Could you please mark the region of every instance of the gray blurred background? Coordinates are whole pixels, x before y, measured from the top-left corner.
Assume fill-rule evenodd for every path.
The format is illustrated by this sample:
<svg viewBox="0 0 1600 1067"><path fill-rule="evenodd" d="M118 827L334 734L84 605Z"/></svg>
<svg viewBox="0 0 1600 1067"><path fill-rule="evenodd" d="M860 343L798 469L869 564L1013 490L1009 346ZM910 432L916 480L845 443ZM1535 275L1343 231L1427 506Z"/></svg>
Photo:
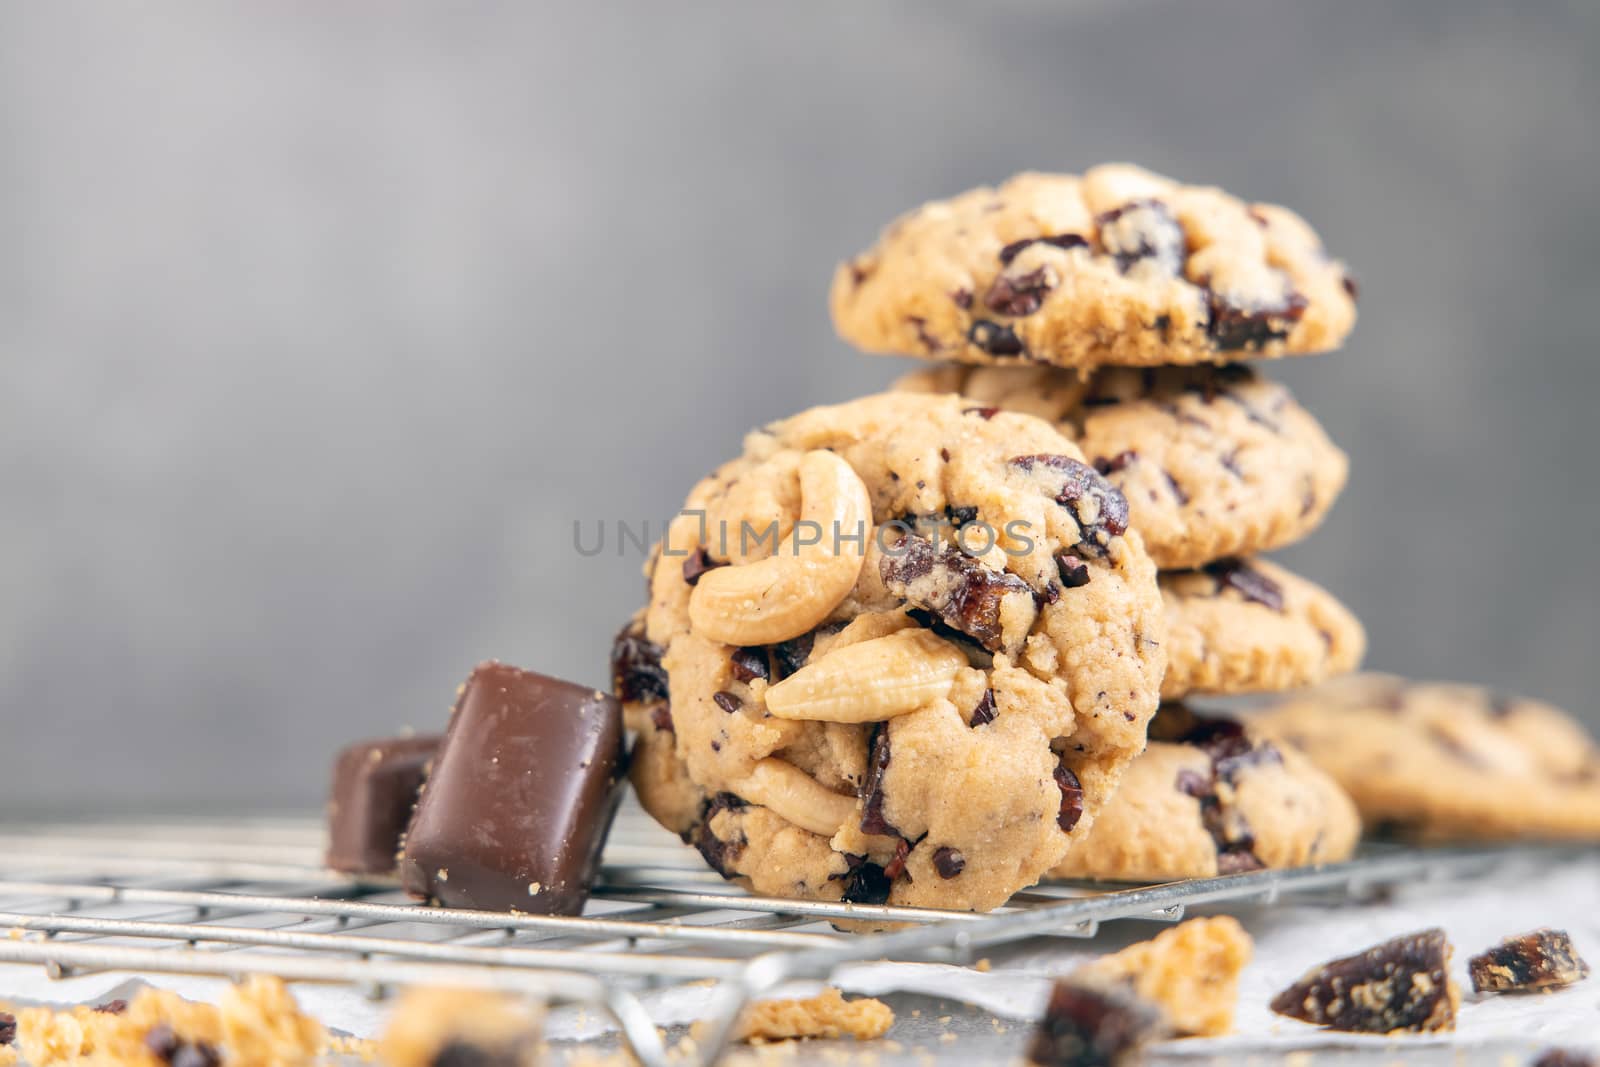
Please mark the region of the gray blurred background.
<svg viewBox="0 0 1600 1067"><path fill-rule="evenodd" d="M333 746L363 735L441 723L453 688L477 660L491 656L600 685L611 633L641 597L638 556L583 558L572 549L573 521L662 520L752 424L880 387L905 368L851 353L831 333L824 300L831 267L905 207L1028 167L1071 169L1120 158L1300 209L1362 280L1361 323L1345 353L1275 367L1353 457L1353 482L1325 528L1282 559L1341 594L1368 623L1373 667L1492 683L1559 701L1595 720L1599 500L1589 425L1600 393L1599 22L1593 3L1221 2L759 5L169 4L160 9L58 2L0 5L0 801L5 812L315 806Z"/></svg>

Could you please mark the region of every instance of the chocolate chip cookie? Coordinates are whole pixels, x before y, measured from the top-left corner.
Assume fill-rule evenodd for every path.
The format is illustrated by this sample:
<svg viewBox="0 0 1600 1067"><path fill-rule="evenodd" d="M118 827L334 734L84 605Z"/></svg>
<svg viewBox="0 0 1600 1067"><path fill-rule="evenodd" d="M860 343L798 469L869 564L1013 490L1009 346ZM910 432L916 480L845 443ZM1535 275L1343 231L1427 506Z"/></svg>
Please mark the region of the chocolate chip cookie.
<svg viewBox="0 0 1600 1067"><path fill-rule="evenodd" d="M1117 792L1090 831L1052 873L1061 877L1155 882L1338 861L1350 857L1359 837L1361 823L1353 803L1338 785L1291 745L1265 738L1233 720L1199 715L1178 704L1163 705L1152 724L1150 747L1127 769Z"/></svg>
<svg viewBox="0 0 1600 1067"><path fill-rule="evenodd" d="M1109 163L1077 176L1023 172L996 188L983 187L923 205L890 224L874 247L840 264L831 287L831 309L841 337L866 351L979 364L1026 361L1078 368L1107 364L1144 366L1220 362L1243 356L1283 356L1336 349L1355 323L1356 287L1340 263L1328 258L1317 235L1297 214L1276 205L1246 203L1216 188L1184 185L1133 166Z"/></svg>
<svg viewBox="0 0 1600 1067"><path fill-rule="evenodd" d="M1258 720L1260 729L1298 745L1352 795L1368 828L1425 840L1600 839L1600 747L1571 716L1547 704L1463 684L1410 682L1390 675L1364 674L1334 681L1284 701Z"/></svg>
<svg viewBox="0 0 1600 1067"><path fill-rule="evenodd" d="M1284 386L1268 381L1241 363L1218 367L1104 368L1090 375L1049 367L939 367L912 373L895 384L897 389L915 392L956 392L977 404L1036 414L1054 423L1128 499L1134 522L1159 568L1190 568L1218 558L1268 551L1297 541L1319 525L1346 482L1348 459Z"/></svg>
<svg viewBox="0 0 1600 1067"><path fill-rule="evenodd" d="M1164 622L1154 567L1128 523L1126 500L1053 427L1028 415L978 411L958 397L892 393L808 411L750 434L743 454L696 487L649 564L650 606L617 638L614 682L640 735L632 776L647 811L692 842L723 875L767 894L968 909L991 909L1053 867L1089 825L1142 743L1164 667Z"/></svg>
<svg viewBox="0 0 1600 1067"><path fill-rule="evenodd" d="M1161 572L1160 583L1168 620L1168 671L1162 686L1162 698L1172 700L1197 693L1275 692L1313 684L1357 668L1365 652L1365 632L1358 620L1343 605L1321 587L1266 560L1248 557L1222 559L1192 570Z"/></svg>

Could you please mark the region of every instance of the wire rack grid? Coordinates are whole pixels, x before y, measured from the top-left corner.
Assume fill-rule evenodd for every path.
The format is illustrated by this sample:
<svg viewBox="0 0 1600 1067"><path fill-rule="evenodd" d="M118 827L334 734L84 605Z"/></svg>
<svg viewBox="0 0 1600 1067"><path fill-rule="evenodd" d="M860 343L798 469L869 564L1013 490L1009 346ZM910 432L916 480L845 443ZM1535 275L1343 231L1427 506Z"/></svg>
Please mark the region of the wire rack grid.
<svg viewBox="0 0 1600 1067"><path fill-rule="evenodd" d="M0 828L0 849L8 858L0 889L0 962L43 965L54 978L101 971L229 976L266 972L293 981L353 984L378 997L399 985L456 985L508 991L594 1006L611 1016L630 1052L647 1067L668 1063L663 1041L640 997L659 988L713 981L698 1055L707 1065L718 1061L744 1006L788 980L825 979L841 964L864 960L967 963L978 948L1034 937L1093 937L1101 923L1122 919L1179 920L1191 904L1273 902L1282 894L1354 890L1482 872L1505 858L1496 850L1382 851L1349 863L1129 888L1067 884L1041 884L990 915L759 897L730 886L630 802L617 818L590 905L580 918L421 907L389 883L343 879L321 866L322 831L314 821L264 820L80 823ZM901 924L892 932L865 936L838 932L829 924L840 919Z"/></svg>

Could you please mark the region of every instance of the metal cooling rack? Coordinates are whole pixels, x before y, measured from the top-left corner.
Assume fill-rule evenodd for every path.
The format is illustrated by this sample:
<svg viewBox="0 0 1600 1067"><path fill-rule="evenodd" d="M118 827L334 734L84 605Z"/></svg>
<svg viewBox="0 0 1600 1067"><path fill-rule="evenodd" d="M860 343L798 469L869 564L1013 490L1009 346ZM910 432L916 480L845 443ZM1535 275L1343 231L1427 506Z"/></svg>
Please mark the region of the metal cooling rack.
<svg viewBox="0 0 1600 1067"><path fill-rule="evenodd" d="M263 972L295 981L353 984L379 997L396 985L461 985L538 995L553 1002L590 1004L611 1015L630 1050L647 1067L668 1063L664 1043L639 998L648 991L695 981L715 982L700 1048L703 1063L716 1063L745 1004L791 978L825 979L841 964L864 960L967 963L978 948L1034 937L1093 937L1102 922L1128 918L1178 921L1189 905L1276 901L1281 894L1353 891L1482 873L1505 861L1504 850L1378 850L1349 863L1132 888L1055 883L1038 886L991 915L757 897L725 883L674 837L657 826L629 799L608 841L601 878L583 917L567 918L421 907L391 884L343 879L321 866L322 832L317 822L276 820L77 823L0 829L0 930L0 962L43 965L55 978L104 971L234 976ZM908 924L891 933L864 936L836 932L829 923L843 918Z"/></svg>

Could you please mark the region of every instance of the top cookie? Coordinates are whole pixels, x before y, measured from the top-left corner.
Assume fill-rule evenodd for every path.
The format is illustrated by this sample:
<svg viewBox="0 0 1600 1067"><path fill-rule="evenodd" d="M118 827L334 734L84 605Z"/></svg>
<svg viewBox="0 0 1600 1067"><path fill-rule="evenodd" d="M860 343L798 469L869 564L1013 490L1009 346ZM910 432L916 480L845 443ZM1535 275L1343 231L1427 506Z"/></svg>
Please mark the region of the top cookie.
<svg viewBox="0 0 1600 1067"><path fill-rule="evenodd" d="M1027 360L1063 366L1188 364L1328 351L1339 346L1354 324L1356 287L1341 263L1328 258L1315 232L1297 214L1276 205L1245 203L1214 187L1188 186L1127 164L1107 164L1077 176L1023 172L997 188L981 187L942 201L930 202L891 223L874 247L840 265L833 280L830 308L841 337L867 351L975 363Z"/></svg>
<svg viewBox="0 0 1600 1067"><path fill-rule="evenodd" d="M1142 746L1165 666L1163 613L1153 564L1127 525L1127 503L1054 428L1030 415L975 412L958 397L888 394L806 412L750 434L743 454L696 487L651 564L649 608L617 642L615 683L640 734L633 780L648 811L696 844L720 873L770 894L951 908L992 909L1059 862Z"/></svg>

